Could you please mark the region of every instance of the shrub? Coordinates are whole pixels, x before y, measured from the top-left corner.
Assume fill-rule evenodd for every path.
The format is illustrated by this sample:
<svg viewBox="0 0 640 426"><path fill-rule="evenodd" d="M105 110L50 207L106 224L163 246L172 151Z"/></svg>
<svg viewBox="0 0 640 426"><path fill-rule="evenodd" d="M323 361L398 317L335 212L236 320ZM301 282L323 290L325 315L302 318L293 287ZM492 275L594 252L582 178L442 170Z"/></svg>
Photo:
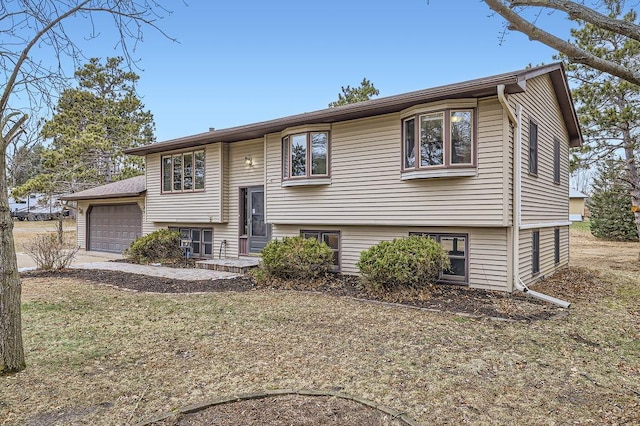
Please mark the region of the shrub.
<svg viewBox="0 0 640 426"><path fill-rule="evenodd" d="M64 269L70 265L79 249L75 244L75 240L71 239L64 239L61 234L47 233L49 234L39 234L32 240L24 244L24 250L34 261L38 269L49 270L55 269L56 270Z"/></svg>
<svg viewBox="0 0 640 426"><path fill-rule="evenodd" d="M268 243L262 251L262 266L269 275L280 278L289 279L310 279L319 277L328 273L333 261L333 254L331 249L323 242L319 242L314 239L305 239L301 237L286 237L281 240L274 240Z"/></svg>
<svg viewBox="0 0 640 426"><path fill-rule="evenodd" d="M442 271L450 268L450 262L447 253L437 241L420 236L411 236L403 238L397 238L392 241L384 241L363 251L357 264L364 281L365 286L371 290L391 290L402 287L416 287L434 284Z"/></svg>
<svg viewBox="0 0 640 426"><path fill-rule="evenodd" d="M181 236L179 232L166 229L160 229L139 238L132 242L130 246L124 252L125 257L135 263L172 262L179 260L183 257L183 253L180 247L180 240Z"/></svg>

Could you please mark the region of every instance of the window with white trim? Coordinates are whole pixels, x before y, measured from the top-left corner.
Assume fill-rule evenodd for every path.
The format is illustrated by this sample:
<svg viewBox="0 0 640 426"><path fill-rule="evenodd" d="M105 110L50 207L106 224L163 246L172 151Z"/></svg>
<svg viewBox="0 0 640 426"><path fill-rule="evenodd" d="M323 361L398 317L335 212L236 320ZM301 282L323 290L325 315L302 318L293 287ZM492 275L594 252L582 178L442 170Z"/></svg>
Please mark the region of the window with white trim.
<svg viewBox="0 0 640 426"><path fill-rule="evenodd" d="M448 254L451 264L450 268L441 274L440 280L444 282L468 283L468 234L462 234L433 233L429 232L409 232L409 236L422 236L434 239L443 247Z"/></svg>
<svg viewBox="0 0 640 426"><path fill-rule="evenodd" d="M189 192L204 190L205 176L205 154L204 150L180 153L162 156L161 162L162 188L162 193Z"/></svg>
<svg viewBox="0 0 640 426"><path fill-rule="evenodd" d="M282 139L283 168L282 175L283 179L299 179L321 177L329 177L329 131L308 131L310 132L297 133L288 135Z"/></svg>
<svg viewBox="0 0 640 426"><path fill-rule="evenodd" d="M448 109L443 111L416 114L404 119L402 125L403 143L402 147L403 163L403 170L421 170L433 168L443 168L463 166L470 167L475 166L475 109Z"/></svg>

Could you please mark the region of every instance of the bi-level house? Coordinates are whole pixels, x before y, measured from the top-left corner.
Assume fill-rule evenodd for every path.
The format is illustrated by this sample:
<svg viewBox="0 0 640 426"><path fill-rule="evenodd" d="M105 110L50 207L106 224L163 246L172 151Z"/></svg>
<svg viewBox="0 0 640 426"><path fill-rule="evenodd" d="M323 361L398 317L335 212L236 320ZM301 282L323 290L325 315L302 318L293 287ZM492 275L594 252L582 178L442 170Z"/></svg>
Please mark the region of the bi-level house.
<svg viewBox="0 0 640 426"><path fill-rule="evenodd" d="M192 241L193 256L218 258L257 255L270 239L298 235L325 241L334 251L335 270L347 274L358 274L356 265L361 251L380 241L411 235L432 236L448 250L453 268L442 276L443 282L511 292L518 281L527 284L569 263L569 148L581 145L581 134L562 64L551 64L459 83L200 134L130 149L127 153L146 157L146 176L70 195L67 199L78 201L78 245L89 250L121 251L136 236L161 228L176 228Z"/></svg>

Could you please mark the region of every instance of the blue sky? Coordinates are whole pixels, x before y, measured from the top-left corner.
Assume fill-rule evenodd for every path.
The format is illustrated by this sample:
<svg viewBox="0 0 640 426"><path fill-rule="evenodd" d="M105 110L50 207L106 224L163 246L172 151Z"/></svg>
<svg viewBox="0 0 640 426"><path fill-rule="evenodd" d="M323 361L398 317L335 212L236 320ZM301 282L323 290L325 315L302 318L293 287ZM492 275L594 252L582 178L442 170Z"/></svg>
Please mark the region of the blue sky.
<svg viewBox="0 0 640 426"><path fill-rule="evenodd" d="M155 115L157 141L161 141L206 131L211 127L219 129L325 108L329 102L335 100L343 85L357 86L363 77L369 78L380 91L382 97L524 68L529 64L553 63L552 50L517 33L508 33L500 45L504 20L492 14L484 2L477 0L396 0L392 1L328 0L317 2L281 0L264 1L246 0L241 2L188 0L188 5L174 0L173 12L160 23L162 29L179 41L175 43L150 30L145 30L145 40L134 53L140 67L138 91L148 109ZM84 55L103 57L119 55L106 36L88 44ZM571 23L560 14L545 15L538 20L567 39Z"/></svg>

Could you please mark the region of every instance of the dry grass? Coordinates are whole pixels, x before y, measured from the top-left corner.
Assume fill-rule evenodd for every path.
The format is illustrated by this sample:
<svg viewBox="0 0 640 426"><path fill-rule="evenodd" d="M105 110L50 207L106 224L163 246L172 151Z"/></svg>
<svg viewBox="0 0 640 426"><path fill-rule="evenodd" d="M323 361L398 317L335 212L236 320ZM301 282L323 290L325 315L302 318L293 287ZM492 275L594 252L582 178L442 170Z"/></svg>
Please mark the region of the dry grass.
<svg viewBox="0 0 640 426"><path fill-rule="evenodd" d="M17 252L24 252L24 244L33 240L37 235L47 233L55 233L56 229L57 221L14 221L14 227L13 231L15 248ZM76 221L73 219L65 219L63 223L63 228L65 235L72 239L76 239Z"/></svg>
<svg viewBox="0 0 640 426"><path fill-rule="evenodd" d="M626 256L626 246L607 246L587 236L577 236L584 249L572 247L573 263L600 267L600 272L577 271L572 286L591 296L576 299L568 316L547 321L507 323L369 304L346 299L287 291L263 291L193 295L164 295L132 293L71 280L39 278L24 279L23 321L28 367L23 373L0 378L0 419L6 424L130 424L176 407L228 395L278 388L341 389L348 394L358 396L407 413L423 424L599 424L640 423L640 272L633 260L619 261L618 255ZM561 284L546 287L563 297ZM596 261L606 251L604 260Z"/></svg>

